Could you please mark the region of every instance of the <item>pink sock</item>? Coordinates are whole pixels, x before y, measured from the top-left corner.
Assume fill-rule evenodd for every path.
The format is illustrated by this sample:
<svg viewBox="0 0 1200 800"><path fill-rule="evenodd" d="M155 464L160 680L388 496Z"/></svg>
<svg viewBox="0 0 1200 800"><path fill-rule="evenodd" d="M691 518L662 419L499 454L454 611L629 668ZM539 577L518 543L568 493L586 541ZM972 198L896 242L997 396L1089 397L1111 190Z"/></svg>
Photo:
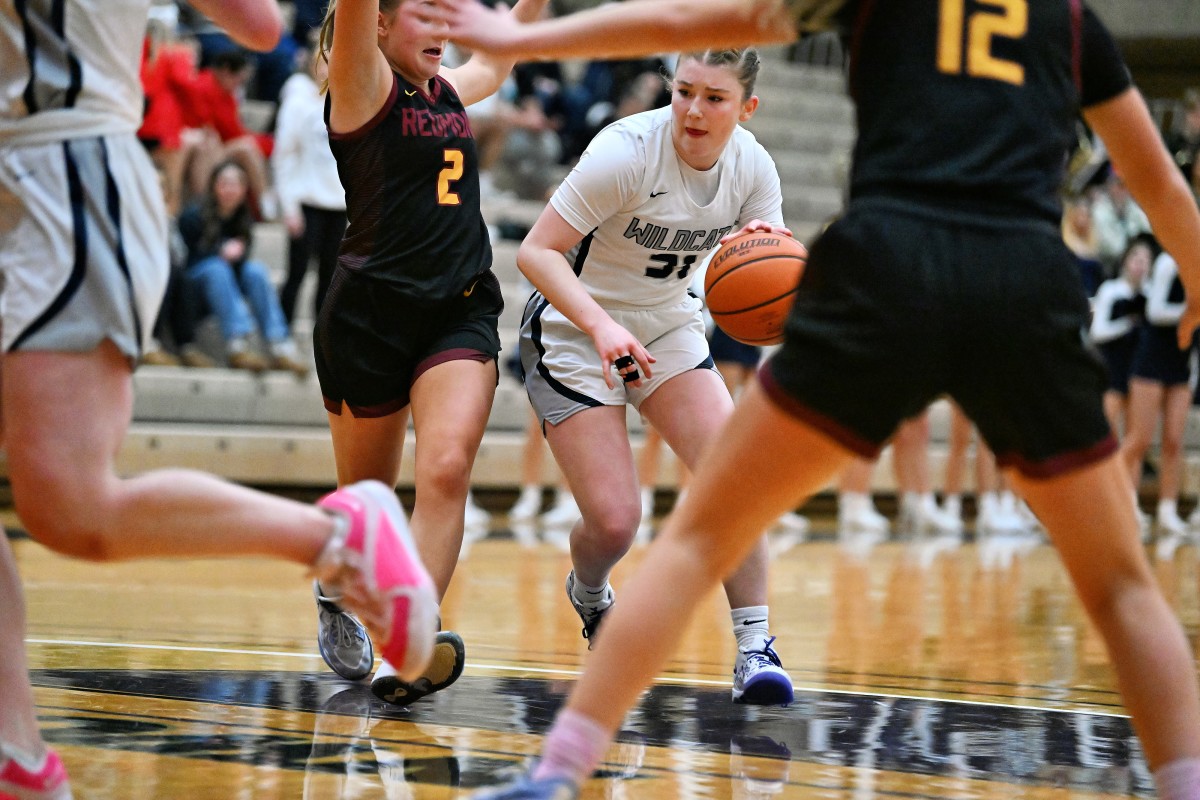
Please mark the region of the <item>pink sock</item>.
<svg viewBox="0 0 1200 800"><path fill-rule="evenodd" d="M566 778L579 786L592 775L611 742L611 734L591 719L577 712L565 710L559 714L550 731L543 746L542 756L532 776L535 780Z"/></svg>
<svg viewBox="0 0 1200 800"><path fill-rule="evenodd" d="M1156 770L1153 774L1159 800L1200 800L1200 758L1185 758L1172 761Z"/></svg>

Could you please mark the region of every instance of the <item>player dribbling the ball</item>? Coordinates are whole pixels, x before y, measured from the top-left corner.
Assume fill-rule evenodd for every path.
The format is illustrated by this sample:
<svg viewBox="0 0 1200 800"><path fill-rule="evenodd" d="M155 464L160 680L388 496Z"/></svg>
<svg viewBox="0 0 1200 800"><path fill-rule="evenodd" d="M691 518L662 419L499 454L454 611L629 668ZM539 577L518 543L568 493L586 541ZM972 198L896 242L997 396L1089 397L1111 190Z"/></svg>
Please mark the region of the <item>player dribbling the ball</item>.
<svg viewBox="0 0 1200 800"><path fill-rule="evenodd" d="M614 566L630 547L641 517L639 485L626 426L626 404L636 407L690 469L734 406L709 353L699 300L688 292L692 270L730 234L750 229L791 235L783 223L780 181L772 159L750 133L738 125L751 118L759 102L753 91L760 64L755 50L725 50L682 55L671 83L672 105L624 118L601 131L555 194L518 251L518 265L536 288L524 311L520 345L527 390L552 450L578 502L583 518L571 532L573 569L567 577L567 593L583 624L583 636L591 641L615 597L608 578ZM732 693L735 703L780 704L792 702L792 684L772 646L767 609L767 550L764 538L725 584L739 649Z"/></svg>

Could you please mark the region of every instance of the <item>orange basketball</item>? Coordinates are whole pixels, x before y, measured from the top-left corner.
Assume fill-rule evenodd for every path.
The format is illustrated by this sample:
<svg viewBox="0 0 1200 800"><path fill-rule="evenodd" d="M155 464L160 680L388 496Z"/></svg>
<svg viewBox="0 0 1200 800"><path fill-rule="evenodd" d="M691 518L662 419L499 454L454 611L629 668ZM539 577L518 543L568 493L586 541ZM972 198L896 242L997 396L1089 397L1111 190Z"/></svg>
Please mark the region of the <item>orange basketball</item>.
<svg viewBox="0 0 1200 800"><path fill-rule="evenodd" d="M807 258L807 250L801 243L786 235L756 232L737 236L731 239L716 252L710 261L705 278L706 303L716 324L733 339L750 345L772 345L782 341L784 323L790 310Z"/></svg>

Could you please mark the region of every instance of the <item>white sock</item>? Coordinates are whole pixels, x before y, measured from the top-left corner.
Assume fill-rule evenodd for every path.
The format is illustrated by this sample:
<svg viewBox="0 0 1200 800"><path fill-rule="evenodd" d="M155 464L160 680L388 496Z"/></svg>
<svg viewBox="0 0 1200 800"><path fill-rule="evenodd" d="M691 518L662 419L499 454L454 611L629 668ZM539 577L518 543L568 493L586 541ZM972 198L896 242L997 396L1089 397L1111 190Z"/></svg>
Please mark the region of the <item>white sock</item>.
<svg viewBox="0 0 1200 800"><path fill-rule="evenodd" d="M610 585L607 580L599 587L585 585L576 574L572 589L572 595L576 601L588 608L600 608L609 606L613 600Z"/></svg>
<svg viewBox="0 0 1200 800"><path fill-rule="evenodd" d="M730 611L735 635L739 649L746 650L762 650L769 635L769 624L768 605L737 608Z"/></svg>
<svg viewBox="0 0 1200 800"><path fill-rule="evenodd" d="M344 548L350 529L351 521L344 513L336 512L327 512L333 524L333 529L330 536L322 548L312 566L312 573L317 576L335 574L342 566L345 560ZM324 587L321 594L325 594Z"/></svg>
<svg viewBox="0 0 1200 800"><path fill-rule="evenodd" d="M1169 762L1153 772L1153 776L1159 800L1200 800L1200 758L1182 758Z"/></svg>

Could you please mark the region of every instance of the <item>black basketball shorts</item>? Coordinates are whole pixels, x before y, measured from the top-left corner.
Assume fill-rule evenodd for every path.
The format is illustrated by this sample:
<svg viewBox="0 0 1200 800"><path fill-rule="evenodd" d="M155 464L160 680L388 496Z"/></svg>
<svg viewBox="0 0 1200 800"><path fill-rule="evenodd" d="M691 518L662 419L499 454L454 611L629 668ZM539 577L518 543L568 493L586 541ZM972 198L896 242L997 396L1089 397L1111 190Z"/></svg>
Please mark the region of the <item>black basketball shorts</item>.
<svg viewBox="0 0 1200 800"><path fill-rule="evenodd" d="M760 371L760 381L777 404L864 457L875 457L901 421L919 413L938 396L950 395L976 424L1002 466L1015 467L1031 477L1049 477L1100 460L1117 449L1101 405L1107 377L1101 358L1085 341L1089 309L1072 256L1051 226L993 227L952 223L887 207L855 207L814 243L787 326L784 346Z"/></svg>
<svg viewBox="0 0 1200 800"><path fill-rule="evenodd" d="M338 267L335 273L314 328L315 366L325 405L331 413L340 414L344 403L355 417L383 417L409 405L411 384L427 369L450 360L496 361L500 350L498 320L504 306L498 278L490 271L483 273L458 296L438 302L409 297L387 282Z"/></svg>

